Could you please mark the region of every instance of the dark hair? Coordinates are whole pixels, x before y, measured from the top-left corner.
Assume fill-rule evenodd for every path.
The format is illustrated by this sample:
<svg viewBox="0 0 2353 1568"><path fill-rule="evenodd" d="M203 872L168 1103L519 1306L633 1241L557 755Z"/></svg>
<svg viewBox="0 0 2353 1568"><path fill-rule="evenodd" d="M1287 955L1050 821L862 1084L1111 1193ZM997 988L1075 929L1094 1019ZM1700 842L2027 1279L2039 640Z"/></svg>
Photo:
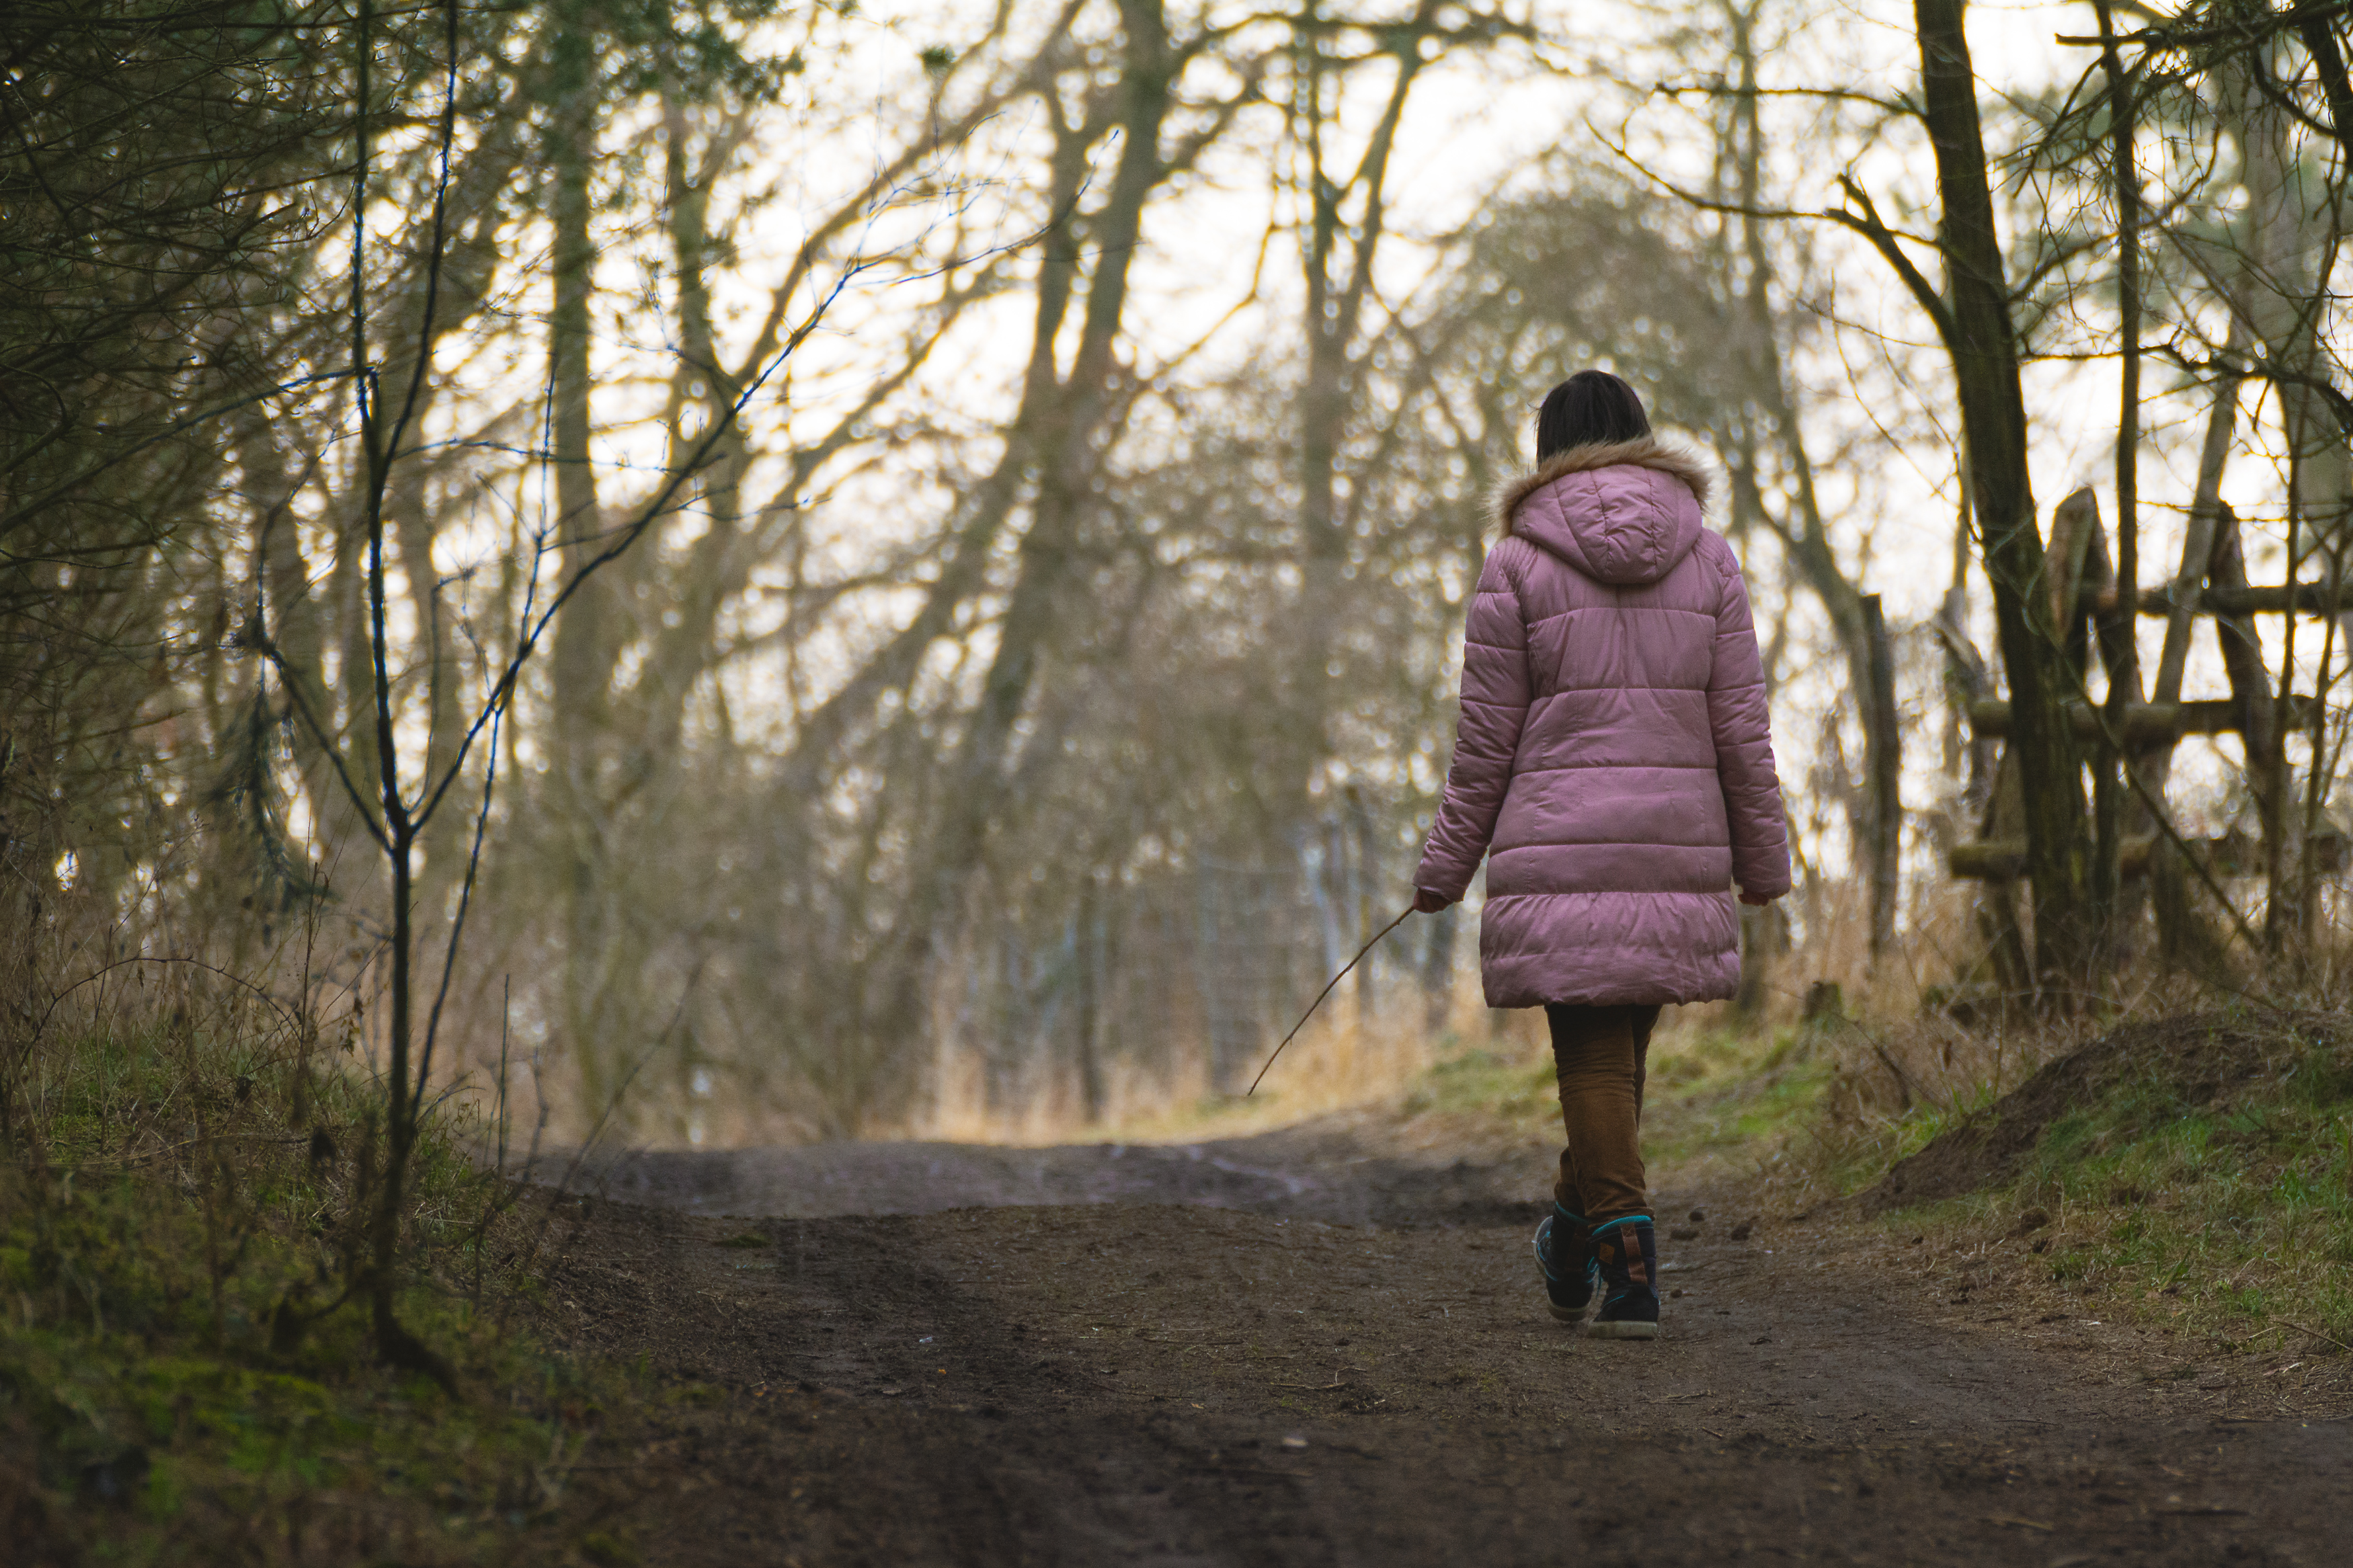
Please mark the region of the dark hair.
<svg viewBox="0 0 2353 1568"><path fill-rule="evenodd" d="M1651 426L1639 396L1629 384L1612 373L1586 369L1554 387L1544 399L1537 416L1537 460L1541 463L1561 452L1578 446L1625 441L1651 435Z"/></svg>

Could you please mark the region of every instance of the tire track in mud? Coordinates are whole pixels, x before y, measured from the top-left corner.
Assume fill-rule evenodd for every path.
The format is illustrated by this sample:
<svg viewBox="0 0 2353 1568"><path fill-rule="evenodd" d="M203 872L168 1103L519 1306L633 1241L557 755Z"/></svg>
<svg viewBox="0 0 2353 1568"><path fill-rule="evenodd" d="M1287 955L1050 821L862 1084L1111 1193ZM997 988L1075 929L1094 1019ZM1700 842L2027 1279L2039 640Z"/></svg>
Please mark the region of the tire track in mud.
<svg viewBox="0 0 2353 1568"><path fill-rule="evenodd" d="M1331 1563L1329 1548L1310 1531L1282 1528L1292 1478L1256 1476L1247 1518L1228 1506L1236 1467L1185 1432L1099 1407L1100 1373L1026 1323L1000 1319L990 1301L925 1262L922 1240L902 1222L765 1221L687 1227L667 1214L604 1205L550 1280L581 1321L575 1336L607 1353L649 1353L679 1375L723 1384L732 1401L783 1412L783 1433L730 1432L735 1450L782 1437L774 1458L789 1473L795 1436L828 1427L881 1462L821 1500L843 1516L825 1561L1142 1564L1160 1568ZM727 1544L667 1530L667 1562L818 1560L735 1555L762 1536L790 1541L793 1531L722 1531ZM860 1550L861 1528L880 1548L912 1511L943 1528L923 1532L941 1555ZM754 1251L713 1245L751 1229L773 1237L773 1247Z"/></svg>
<svg viewBox="0 0 2353 1568"><path fill-rule="evenodd" d="M777 1290L794 1311L839 1319L841 1329L803 1352L804 1378L877 1397L911 1401L913 1408L954 1422L1006 1498L1027 1559L1043 1563L1124 1563L1162 1568L1291 1563L1311 1568L1332 1560L1323 1542L1280 1522L1289 1482L1275 1484L1246 1528L1240 1530L1217 1479L1221 1466L1198 1439L1156 1420L1132 1421L1100 1403L1106 1378L1085 1363L1083 1347L1058 1354L1053 1339L1004 1316L986 1295L966 1290L944 1269L925 1266L923 1238L904 1226L842 1233L837 1226L804 1221L769 1227L776 1241Z"/></svg>

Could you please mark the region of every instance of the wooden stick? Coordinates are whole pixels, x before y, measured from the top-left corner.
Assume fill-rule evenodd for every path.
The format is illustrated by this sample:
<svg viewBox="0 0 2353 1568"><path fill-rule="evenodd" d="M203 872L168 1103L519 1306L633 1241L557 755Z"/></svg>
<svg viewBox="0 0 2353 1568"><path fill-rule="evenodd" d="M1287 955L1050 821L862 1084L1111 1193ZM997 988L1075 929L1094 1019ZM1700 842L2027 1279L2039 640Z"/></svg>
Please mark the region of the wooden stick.
<svg viewBox="0 0 2353 1568"><path fill-rule="evenodd" d="M1416 910L1409 905L1370 940L1330 981L1275 1049L1254 1079L1245 1097L1252 1096L1275 1060L1332 992L1380 941L1404 922Z"/></svg>

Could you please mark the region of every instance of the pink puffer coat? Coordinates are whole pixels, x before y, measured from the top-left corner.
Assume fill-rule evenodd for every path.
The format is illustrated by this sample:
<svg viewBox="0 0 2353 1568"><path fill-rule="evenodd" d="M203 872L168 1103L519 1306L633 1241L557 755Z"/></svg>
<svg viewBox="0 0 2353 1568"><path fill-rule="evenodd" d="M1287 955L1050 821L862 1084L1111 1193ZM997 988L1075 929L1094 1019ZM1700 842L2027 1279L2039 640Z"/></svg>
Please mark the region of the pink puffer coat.
<svg viewBox="0 0 2353 1568"><path fill-rule="evenodd" d="M1457 743L1449 780L1415 879L1416 886L1457 900L1490 854L1481 947L1485 997L1490 1006L1683 1003L1732 996L1738 978L1738 920L1732 888L1778 897L1791 887L1786 825L1771 747L1766 694L1746 586L1731 548L1701 521L1708 474L1688 454L1650 438L1564 451L1501 493L1496 510L1509 531L1490 552L1469 613Z"/></svg>

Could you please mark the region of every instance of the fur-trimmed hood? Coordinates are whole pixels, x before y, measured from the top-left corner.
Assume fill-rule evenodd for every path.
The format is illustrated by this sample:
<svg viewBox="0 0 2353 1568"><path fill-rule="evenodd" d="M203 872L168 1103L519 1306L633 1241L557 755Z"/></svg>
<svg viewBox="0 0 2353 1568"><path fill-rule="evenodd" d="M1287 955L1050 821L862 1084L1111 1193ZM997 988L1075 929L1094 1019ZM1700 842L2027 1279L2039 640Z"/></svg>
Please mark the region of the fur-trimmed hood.
<svg viewBox="0 0 2353 1568"><path fill-rule="evenodd" d="M1655 583L1690 552L1703 531L1702 507L1711 487L1711 471L1687 449L1646 436L1630 441L1580 446L1556 454L1532 471L1499 488L1492 508L1501 531L1526 539L1599 581L1619 584Z"/></svg>

